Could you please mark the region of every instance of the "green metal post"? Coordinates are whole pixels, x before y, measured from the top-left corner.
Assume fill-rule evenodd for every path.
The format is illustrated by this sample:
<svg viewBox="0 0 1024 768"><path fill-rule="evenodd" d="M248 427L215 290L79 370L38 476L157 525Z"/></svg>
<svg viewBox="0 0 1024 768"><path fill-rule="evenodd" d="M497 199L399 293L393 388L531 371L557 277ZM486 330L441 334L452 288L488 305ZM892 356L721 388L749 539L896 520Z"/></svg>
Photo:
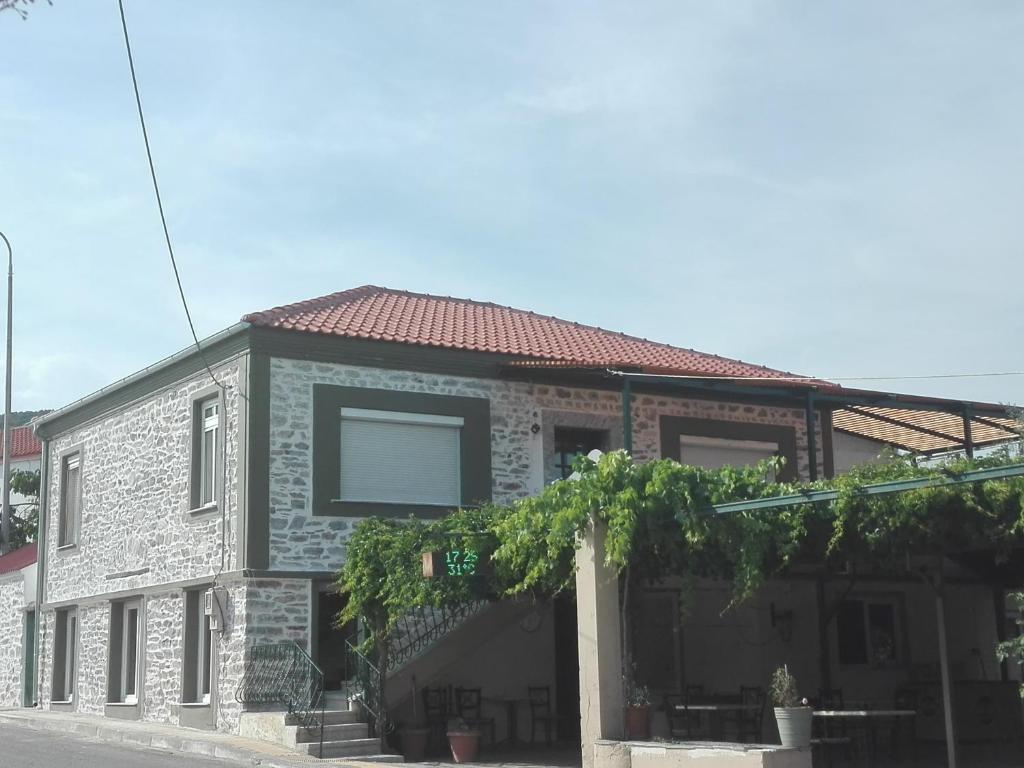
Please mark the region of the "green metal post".
<svg viewBox="0 0 1024 768"><path fill-rule="evenodd" d="M622 396L623 438L623 447L627 453L632 454L633 450L632 429L632 404L631 381L627 376L623 381Z"/></svg>
<svg viewBox="0 0 1024 768"><path fill-rule="evenodd" d="M815 402L813 393L808 393L805 403L805 413L807 437L807 443L809 466L809 478L811 482L817 481L818 477L817 446L816 435Z"/></svg>
<svg viewBox="0 0 1024 768"><path fill-rule="evenodd" d="M973 410L970 406L965 404L963 412L963 420L964 448L966 457L970 459L974 458L974 445L972 431L972 424Z"/></svg>

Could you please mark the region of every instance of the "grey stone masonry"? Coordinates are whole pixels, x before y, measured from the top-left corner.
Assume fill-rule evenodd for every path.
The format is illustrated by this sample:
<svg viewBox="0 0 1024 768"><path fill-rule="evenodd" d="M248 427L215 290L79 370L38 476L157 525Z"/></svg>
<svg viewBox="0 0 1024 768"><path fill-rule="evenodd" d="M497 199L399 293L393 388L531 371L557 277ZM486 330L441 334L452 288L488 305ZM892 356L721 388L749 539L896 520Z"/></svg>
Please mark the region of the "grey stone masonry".
<svg viewBox="0 0 1024 768"><path fill-rule="evenodd" d="M577 426L595 425L610 429L611 448L621 447L621 398L617 392L391 370L274 358L271 362L270 435L270 562L273 569L322 571L336 569L344 562L345 540L359 518L314 516L312 509L313 386L319 384L489 399L491 419L492 498L501 504L538 492L545 482L545 467L550 465L552 425ZM641 462L660 457L660 417L666 415L793 427L797 439L800 477L806 478L809 470L804 414L800 410L693 399L639 395L633 401L633 454ZM820 467L822 440L817 440Z"/></svg>
<svg viewBox="0 0 1024 768"><path fill-rule="evenodd" d="M189 493L193 395L212 386L209 374L202 374L51 440L48 473L46 602L50 603L186 580L212 574L221 567L221 510L190 515ZM224 567L229 571L234 565L236 534L233 517L236 512L236 473L238 422L237 361L218 367L216 377L230 388L221 431L225 444L227 546ZM81 516L77 544L57 550L57 530L61 489L61 457L71 449L81 449Z"/></svg>
<svg viewBox="0 0 1024 768"><path fill-rule="evenodd" d="M23 698L24 664L25 588L23 575L19 570L11 573L0 575L0 708L22 706Z"/></svg>

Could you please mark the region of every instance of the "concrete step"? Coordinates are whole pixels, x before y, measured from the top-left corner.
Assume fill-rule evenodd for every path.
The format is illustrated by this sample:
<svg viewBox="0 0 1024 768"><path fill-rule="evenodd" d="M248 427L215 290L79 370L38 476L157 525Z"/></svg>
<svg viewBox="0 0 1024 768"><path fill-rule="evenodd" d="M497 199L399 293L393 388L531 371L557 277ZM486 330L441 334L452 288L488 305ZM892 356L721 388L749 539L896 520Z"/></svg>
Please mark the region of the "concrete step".
<svg viewBox="0 0 1024 768"><path fill-rule="evenodd" d="M329 691L324 693L323 697L326 708L333 711L340 711L352 709L349 691L343 690L340 691Z"/></svg>
<svg viewBox="0 0 1024 768"><path fill-rule="evenodd" d="M339 741L324 741L322 757L350 757L374 755L380 754L380 740L376 738L364 738ZM320 744L315 742L297 744L296 749L299 753L311 756L319 756Z"/></svg>
<svg viewBox="0 0 1024 768"><path fill-rule="evenodd" d="M368 738L368 725L364 723L342 723L344 724L325 725L323 731L323 737L325 741L334 741L355 740ZM288 726L284 742L290 746L299 743L319 741L320 737L320 728L312 729L296 726Z"/></svg>

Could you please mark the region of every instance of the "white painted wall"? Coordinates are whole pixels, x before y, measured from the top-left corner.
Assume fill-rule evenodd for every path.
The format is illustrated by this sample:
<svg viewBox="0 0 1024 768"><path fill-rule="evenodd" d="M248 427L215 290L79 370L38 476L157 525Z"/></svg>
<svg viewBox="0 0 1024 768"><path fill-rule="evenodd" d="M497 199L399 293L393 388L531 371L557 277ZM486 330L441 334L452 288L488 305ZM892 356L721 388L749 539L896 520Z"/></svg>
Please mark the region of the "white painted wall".
<svg viewBox="0 0 1024 768"><path fill-rule="evenodd" d="M881 453L885 449L885 444L840 432L834 430L833 438L834 470L836 474L841 474L858 465L877 462Z"/></svg>

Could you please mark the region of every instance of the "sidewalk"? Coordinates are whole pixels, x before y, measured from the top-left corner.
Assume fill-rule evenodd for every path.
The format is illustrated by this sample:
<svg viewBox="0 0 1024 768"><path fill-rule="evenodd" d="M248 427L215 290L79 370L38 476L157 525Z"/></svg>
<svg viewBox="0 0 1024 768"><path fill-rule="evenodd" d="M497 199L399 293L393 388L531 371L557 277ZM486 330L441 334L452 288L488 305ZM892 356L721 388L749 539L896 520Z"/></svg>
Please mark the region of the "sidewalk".
<svg viewBox="0 0 1024 768"><path fill-rule="evenodd" d="M270 768L307 768L311 765L336 766L355 768L378 768L382 762L359 759L319 759L302 756L282 746L223 733L151 723L119 720L98 716L51 712L32 709L0 709L0 722L38 730L58 731L111 743L125 743L217 758Z"/></svg>

